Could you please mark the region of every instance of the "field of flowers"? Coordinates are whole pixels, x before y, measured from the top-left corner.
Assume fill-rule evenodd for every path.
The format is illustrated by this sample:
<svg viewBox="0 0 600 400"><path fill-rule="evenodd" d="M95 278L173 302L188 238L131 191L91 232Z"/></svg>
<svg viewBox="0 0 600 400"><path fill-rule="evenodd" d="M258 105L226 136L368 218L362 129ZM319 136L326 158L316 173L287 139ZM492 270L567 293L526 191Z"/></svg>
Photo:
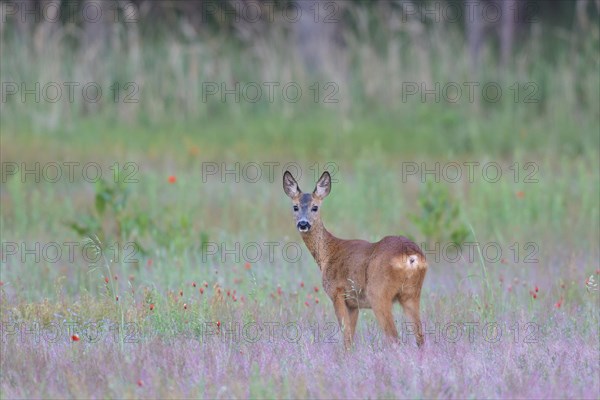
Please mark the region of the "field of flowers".
<svg viewBox="0 0 600 400"><path fill-rule="evenodd" d="M598 399L600 391L600 74L597 1L437 1L185 1L0 1L0 399L117 398L325 398L517 398ZM325 227L338 238L377 241L387 235L406 235L421 246L430 264L420 297L425 345L416 347L414 329L397 304L393 313L401 339L389 344L370 310L361 308L354 345L346 351L332 304L322 287L321 273L295 227L291 204L281 185L287 169L307 193L326 169L332 176L332 191L320 208ZM509 12L494 21L468 21L467 14L454 18L464 4ZM275 7L275 18L250 20L242 13L270 6ZM85 14L48 18L68 9L106 12L96 20ZM299 20L288 18L296 8Z"/></svg>
<svg viewBox="0 0 600 400"><path fill-rule="evenodd" d="M598 288L597 209L593 205L598 176L575 162L558 167L551 178L538 172L537 183L514 182L513 176L496 182L446 183L447 192L433 193L416 177L388 187L388 182L402 181L402 165L382 171L371 160L354 161L361 167L332 162L330 169L338 168L337 179L322 211L326 227L339 236L375 240L386 234L408 234L424 247L430 266L421 301L426 343L422 349L416 348L413 327L406 322L399 305L394 312L401 339L398 344L387 344L370 310L361 310L354 349L344 351L332 304L323 292L318 269L295 229L288 200L276 175L251 183L240 176L205 175L214 165L195 162L197 149L191 145L185 160L165 155L172 165L153 167L152 150L115 174L113 164L97 162L107 177L103 182L56 182L9 179L2 194L3 255L1 293L2 338L1 383L3 398L63 397L173 398L192 397L215 398L275 397L346 398L384 397L505 398L596 398L599 389ZM438 207L444 216L434 230L449 232L466 222L463 248L449 245L452 239L441 234L427 240L419 223L428 207ZM313 185L317 166L306 164L301 186ZM442 211L460 203L460 219ZM583 190L563 203L573 186ZM552 167L551 161L538 165L542 172Z"/></svg>

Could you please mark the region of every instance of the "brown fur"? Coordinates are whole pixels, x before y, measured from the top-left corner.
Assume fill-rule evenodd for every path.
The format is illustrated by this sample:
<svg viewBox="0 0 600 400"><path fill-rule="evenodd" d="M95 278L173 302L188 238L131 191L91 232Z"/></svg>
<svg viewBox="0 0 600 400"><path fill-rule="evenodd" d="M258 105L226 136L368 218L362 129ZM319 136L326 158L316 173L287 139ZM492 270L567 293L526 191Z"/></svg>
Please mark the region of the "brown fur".
<svg viewBox="0 0 600 400"><path fill-rule="evenodd" d="M428 266L425 256L417 244L402 236L387 236L374 244L363 240L345 240L335 237L325 229L320 217L320 204L330 189L330 177L326 171L317 184L317 187L310 197L302 193L291 175L288 171L284 176L284 189L298 207L295 220L307 220L310 224L310 229L301 235L307 247L313 256L321 271L324 290L332 300L339 323L343 331L346 348L350 347L353 341L359 308L372 308L380 326L389 338L398 339L398 333L393 319L392 308L394 302L399 301L407 316L416 326L416 341L419 346L424 343L421 327L420 314L420 294ZM319 207L318 211L305 211L315 206Z"/></svg>

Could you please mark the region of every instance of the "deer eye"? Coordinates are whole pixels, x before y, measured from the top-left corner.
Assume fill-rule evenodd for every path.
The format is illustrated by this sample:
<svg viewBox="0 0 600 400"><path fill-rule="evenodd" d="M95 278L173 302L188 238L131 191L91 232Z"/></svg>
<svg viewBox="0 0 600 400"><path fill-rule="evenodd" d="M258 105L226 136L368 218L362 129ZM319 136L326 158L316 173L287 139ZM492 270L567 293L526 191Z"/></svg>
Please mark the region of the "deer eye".
<svg viewBox="0 0 600 400"><path fill-rule="evenodd" d="M298 211L299 209L300 208L296 205L294 205L293 208L294 211Z"/></svg>
<svg viewBox="0 0 600 400"><path fill-rule="evenodd" d="M313 212L319 211L318 210L318 206L313 206L311 210Z"/></svg>

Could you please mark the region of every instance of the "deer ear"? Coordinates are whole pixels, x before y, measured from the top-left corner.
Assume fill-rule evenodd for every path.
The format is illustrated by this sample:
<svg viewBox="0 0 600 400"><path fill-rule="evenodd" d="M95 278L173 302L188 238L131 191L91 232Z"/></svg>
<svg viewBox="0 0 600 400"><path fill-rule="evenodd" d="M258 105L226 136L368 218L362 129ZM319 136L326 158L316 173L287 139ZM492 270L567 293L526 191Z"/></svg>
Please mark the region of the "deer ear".
<svg viewBox="0 0 600 400"><path fill-rule="evenodd" d="M284 175L283 176L283 188L286 195L293 199L294 198L298 196L301 192L301 191L296 181L293 177L291 173L289 171L285 171Z"/></svg>
<svg viewBox="0 0 600 400"><path fill-rule="evenodd" d="M320 178L317 183L315 189L313 193L317 196L322 199L324 198L330 193L331 189L331 179L330 175L328 171L325 171Z"/></svg>

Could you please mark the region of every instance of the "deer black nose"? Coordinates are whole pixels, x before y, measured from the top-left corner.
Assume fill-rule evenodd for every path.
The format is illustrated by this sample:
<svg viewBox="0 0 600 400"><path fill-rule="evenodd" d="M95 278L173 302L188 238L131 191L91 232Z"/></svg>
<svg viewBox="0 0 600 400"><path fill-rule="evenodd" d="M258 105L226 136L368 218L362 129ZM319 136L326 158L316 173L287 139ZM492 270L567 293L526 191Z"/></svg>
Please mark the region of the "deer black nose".
<svg viewBox="0 0 600 400"><path fill-rule="evenodd" d="M298 230L302 232L306 232L310 229L311 225L306 221L299 221L297 225Z"/></svg>

